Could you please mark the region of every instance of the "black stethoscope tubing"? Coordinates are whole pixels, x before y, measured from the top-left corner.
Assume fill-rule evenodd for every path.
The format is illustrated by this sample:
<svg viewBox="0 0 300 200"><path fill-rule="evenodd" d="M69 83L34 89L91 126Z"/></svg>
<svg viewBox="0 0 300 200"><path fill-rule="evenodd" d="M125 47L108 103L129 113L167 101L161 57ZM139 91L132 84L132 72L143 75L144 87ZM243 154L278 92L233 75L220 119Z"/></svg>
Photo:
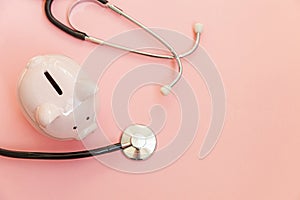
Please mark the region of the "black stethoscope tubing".
<svg viewBox="0 0 300 200"><path fill-rule="evenodd" d="M86 33L76 30L74 30L65 25L56 19L53 15L51 10L52 6L52 4L54 0L46 0L45 5L45 12L48 19L48 20L60 29L70 35L76 38L81 40L85 40L88 35ZM102 0L100 2L105 4L108 2L106 1Z"/></svg>
<svg viewBox="0 0 300 200"><path fill-rule="evenodd" d="M9 150L1 148L0 149L0 155L6 157L21 159L40 160L68 160L79 159L96 156L104 154L109 153L123 149L121 144L117 142L117 144L110 145L105 147L95 148L97 149L88 150L73 152L60 152L62 153L56 152L29 152L21 151Z"/></svg>

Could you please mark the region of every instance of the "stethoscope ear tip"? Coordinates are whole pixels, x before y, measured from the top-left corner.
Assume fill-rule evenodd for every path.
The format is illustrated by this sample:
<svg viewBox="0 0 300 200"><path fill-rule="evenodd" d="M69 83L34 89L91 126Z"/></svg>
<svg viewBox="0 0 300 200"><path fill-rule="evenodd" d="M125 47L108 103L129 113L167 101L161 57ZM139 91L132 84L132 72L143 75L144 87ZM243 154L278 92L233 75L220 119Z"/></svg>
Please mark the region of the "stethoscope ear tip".
<svg viewBox="0 0 300 200"><path fill-rule="evenodd" d="M171 92L172 88L170 87L172 86L166 85L160 88L162 89L160 89L161 93L165 96L168 96Z"/></svg>
<svg viewBox="0 0 300 200"><path fill-rule="evenodd" d="M200 23L196 23L194 26L194 29L195 33L202 33L203 31L204 25Z"/></svg>

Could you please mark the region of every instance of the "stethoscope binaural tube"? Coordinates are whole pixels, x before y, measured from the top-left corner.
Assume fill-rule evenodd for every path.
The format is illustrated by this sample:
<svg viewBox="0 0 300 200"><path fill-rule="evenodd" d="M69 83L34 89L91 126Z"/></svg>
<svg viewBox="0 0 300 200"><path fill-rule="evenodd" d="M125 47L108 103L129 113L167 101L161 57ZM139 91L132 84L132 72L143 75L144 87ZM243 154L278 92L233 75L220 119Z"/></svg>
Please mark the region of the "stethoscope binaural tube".
<svg viewBox="0 0 300 200"><path fill-rule="evenodd" d="M171 92L171 88L179 81L181 77L183 72L183 68L182 63L180 58L182 58L191 54L196 50L199 45L200 39L200 35L202 31L203 27L200 23L195 25L196 39L194 46L187 52L180 55L175 50L170 44L157 34L146 26L141 23L124 12L124 11L113 5L109 4L109 2L105 0L80 0L74 3L69 10L68 15L68 21L72 28L68 27L57 20L52 14L51 7L54 0L46 0L45 7L46 15L50 21L52 23L60 29L76 38L94 43L101 45L104 45L142 55L160 58L171 59L175 59L179 68L177 77L169 84L166 85L161 88L161 92L165 95L167 95ZM163 55L146 52L133 49L120 45L107 42L96 37L90 36L87 34L78 30L74 27L70 21L70 17L71 13L76 6L81 3L85 3L86 2L92 2L106 7L118 14L124 17L133 23L140 27L155 38L165 46L172 54L172 56L168 55Z"/></svg>
<svg viewBox="0 0 300 200"><path fill-rule="evenodd" d="M169 55L157 54L149 52L139 50L124 46L109 42L93 36L85 34L87 35L85 39L86 40L93 43L100 45L104 45L118 49L146 56L165 59L174 59L174 55ZM199 23L196 23L194 27L194 31L196 34L196 38L193 47L189 50L179 55L180 59L190 55L196 51L200 43L200 37L203 29L203 25ZM72 29L81 32L72 24L71 20L71 16L73 11L79 4L86 3L94 3L101 6L104 5L94 0L79 0L75 2L69 7L69 8L67 16L67 20ZM120 12L124 12L122 11L120 10Z"/></svg>

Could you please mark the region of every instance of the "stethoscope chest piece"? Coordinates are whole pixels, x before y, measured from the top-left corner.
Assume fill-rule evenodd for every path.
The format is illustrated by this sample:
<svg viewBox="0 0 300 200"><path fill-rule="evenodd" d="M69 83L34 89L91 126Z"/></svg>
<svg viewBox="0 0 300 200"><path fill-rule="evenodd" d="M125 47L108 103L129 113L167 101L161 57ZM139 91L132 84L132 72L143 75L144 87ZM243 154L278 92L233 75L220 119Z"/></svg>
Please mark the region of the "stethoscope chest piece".
<svg viewBox="0 0 300 200"><path fill-rule="evenodd" d="M121 138L121 143L123 150L124 155L130 159L137 160L144 160L150 157L154 152L156 148L157 143L155 134L154 133L151 129L146 126L142 125L133 125L125 129Z"/></svg>

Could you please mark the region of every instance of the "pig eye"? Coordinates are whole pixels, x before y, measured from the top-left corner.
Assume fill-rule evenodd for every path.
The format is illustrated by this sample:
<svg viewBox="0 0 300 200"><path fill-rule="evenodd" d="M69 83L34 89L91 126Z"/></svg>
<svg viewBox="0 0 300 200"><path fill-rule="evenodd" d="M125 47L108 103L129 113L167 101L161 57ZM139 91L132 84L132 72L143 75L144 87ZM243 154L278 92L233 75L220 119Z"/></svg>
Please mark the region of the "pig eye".
<svg viewBox="0 0 300 200"><path fill-rule="evenodd" d="M87 117L86 119L87 121L90 120L90 117Z"/></svg>
<svg viewBox="0 0 300 200"><path fill-rule="evenodd" d="M73 130L76 130L77 128L77 126L75 126L74 125Z"/></svg>

